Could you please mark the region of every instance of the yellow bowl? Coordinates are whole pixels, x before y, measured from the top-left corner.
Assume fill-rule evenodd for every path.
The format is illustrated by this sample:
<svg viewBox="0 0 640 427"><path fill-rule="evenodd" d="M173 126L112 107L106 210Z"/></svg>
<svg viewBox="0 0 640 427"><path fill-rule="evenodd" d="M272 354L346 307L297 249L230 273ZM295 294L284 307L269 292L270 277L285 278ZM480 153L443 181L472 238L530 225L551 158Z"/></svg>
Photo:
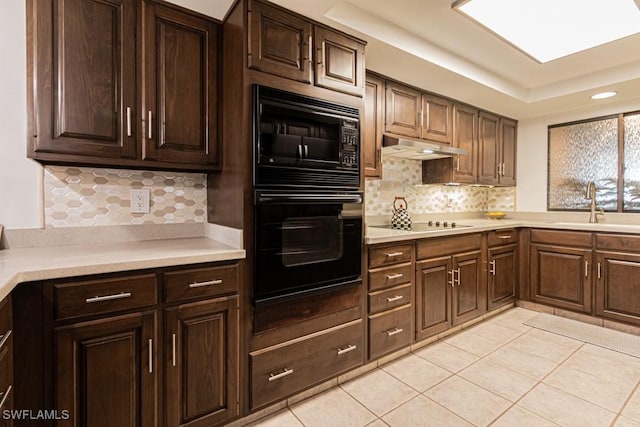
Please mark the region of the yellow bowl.
<svg viewBox="0 0 640 427"><path fill-rule="evenodd" d="M495 212L489 212L486 214L489 218L494 219L500 219L505 217L507 215L503 212L499 211Z"/></svg>

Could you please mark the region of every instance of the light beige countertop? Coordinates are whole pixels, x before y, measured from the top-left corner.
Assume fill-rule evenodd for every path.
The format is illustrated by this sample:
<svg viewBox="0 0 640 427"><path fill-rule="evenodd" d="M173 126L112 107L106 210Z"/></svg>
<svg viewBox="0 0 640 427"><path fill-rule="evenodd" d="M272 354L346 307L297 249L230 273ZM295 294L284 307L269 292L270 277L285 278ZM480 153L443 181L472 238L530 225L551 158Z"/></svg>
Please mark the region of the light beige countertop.
<svg viewBox="0 0 640 427"><path fill-rule="evenodd" d="M373 227L369 224L376 225L386 223L377 218L367 223L365 235L365 244L372 244L455 235L519 227L540 228L597 232L640 234L640 216L632 217L615 216L615 214L609 214L608 222L590 223L583 221L584 214L545 213L533 214L524 214L510 213L507 218L497 220L458 216L452 217L460 227L417 232L413 231L396 230ZM422 222L433 218L429 217L419 218L413 222ZM432 219L440 218L449 218L442 214ZM469 227L461 227L465 224Z"/></svg>
<svg viewBox="0 0 640 427"><path fill-rule="evenodd" d="M5 298L19 283L50 279L142 269L241 259L245 258L245 250L236 248L207 237L173 238L136 241L126 241L17 248L0 250L0 300Z"/></svg>

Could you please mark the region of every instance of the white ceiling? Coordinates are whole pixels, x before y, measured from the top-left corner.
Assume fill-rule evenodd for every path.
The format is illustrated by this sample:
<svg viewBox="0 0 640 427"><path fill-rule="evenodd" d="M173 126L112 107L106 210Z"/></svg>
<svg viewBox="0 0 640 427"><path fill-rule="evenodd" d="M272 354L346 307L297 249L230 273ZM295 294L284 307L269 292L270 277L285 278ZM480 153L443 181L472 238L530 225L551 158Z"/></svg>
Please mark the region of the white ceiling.
<svg viewBox="0 0 640 427"><path fill-rule="evenodd" d="M637 101L640 110L640 34L543 64L538 63L510 45L451 9L451 0L271 0L275 3L314 19L358 36L368 41L366 53L367 68L431 91L519 119L563 112L610 103ZM219 19L224 17L233 0L170 0ZM603 90L613 90L619 93L617 97L597 101L591 100L590 95Z"/></svg>

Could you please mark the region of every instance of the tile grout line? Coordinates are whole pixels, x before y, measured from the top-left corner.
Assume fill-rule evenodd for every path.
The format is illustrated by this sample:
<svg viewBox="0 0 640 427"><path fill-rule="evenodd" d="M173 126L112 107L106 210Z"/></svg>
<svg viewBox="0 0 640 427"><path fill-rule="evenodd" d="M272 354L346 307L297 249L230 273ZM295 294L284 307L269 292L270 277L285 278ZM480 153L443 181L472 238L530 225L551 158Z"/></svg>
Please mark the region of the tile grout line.
<svg viewBox="0 0 640 427"><path fill-rule="evenodd" d="M630 400L631 400L635 393L640 392L640 380L636 383L636 385L622 405L619 412L617 413L612 422L611 426L615 425L619 418L623 416L622 414L626 408ZM632 419L636 422L638 420Z"/></svg>

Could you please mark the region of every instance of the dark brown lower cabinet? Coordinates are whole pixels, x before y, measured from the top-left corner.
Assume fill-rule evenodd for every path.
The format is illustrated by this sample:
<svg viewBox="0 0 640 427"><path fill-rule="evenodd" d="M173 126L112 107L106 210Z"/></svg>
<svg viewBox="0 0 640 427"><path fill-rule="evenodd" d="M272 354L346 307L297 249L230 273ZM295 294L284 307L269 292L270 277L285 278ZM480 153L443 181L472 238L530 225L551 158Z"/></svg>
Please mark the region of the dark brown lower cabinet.
<svg viewBox="0 0 640 427"><path fill-rule="evenodd" d="M179 305L165 310L165 405L167 426L213 426L238 415L238 297L234 296Z"/></svg>
<svg viewBox="0 0 640 427"><path fill-rule="evenodd" d="M10 296L0 301L0 427L9 427L14 425L12 418L5 419L4 412L14 409L13 398L14 393L13 388L14 384L13 379L13 330L11 297Z"/></svg>
<svg viewBox="0 0 640 427"><path fill-rule="evenodd" d="M157 426L159 368L157 355L158 345L156 313L152 311L111 317L55 328L56 367L55 372L56 408L60 411L69 410L69 418L56 421L57 426L91 427L124 426Z"/></svg>
<svg viewBox="0 0 640 427"><path fill-rule="evenodd" d="M591 313L592 309L591 277L592 264L592 253L591 249L540 244L531 244L530 249L530 300L537 302L586 313Z"/></svg>
<svg viewBox="0 0 640 427"><path fill-rule="evenodd" d="M481 277L481 268L482 258L480 248L479 250L449 256L426 259L416 262L416 340L423 339L444 331L452 326L458 325L474 318L485 312L486 302L484 288L484 282Z"/></svg>
<svg viewBox="0 0 640 427"><path fill-rule="evenodd" d="M597 315L619 321L640 324L640 255L627 253L621 253L596 251L597 270L596 277L596 301L595 310Z"/></svg>
<svg viewBox="0 0 640 427"><path fill-rule="evenodd" d="M513 302L515 298L515 291L517 280L517 265L518 261L517 254L517 244L510 244L512 245L490 248L488 250L488 280L487 284L488 288L488 309L492 310L506 304Z"/></svg>

